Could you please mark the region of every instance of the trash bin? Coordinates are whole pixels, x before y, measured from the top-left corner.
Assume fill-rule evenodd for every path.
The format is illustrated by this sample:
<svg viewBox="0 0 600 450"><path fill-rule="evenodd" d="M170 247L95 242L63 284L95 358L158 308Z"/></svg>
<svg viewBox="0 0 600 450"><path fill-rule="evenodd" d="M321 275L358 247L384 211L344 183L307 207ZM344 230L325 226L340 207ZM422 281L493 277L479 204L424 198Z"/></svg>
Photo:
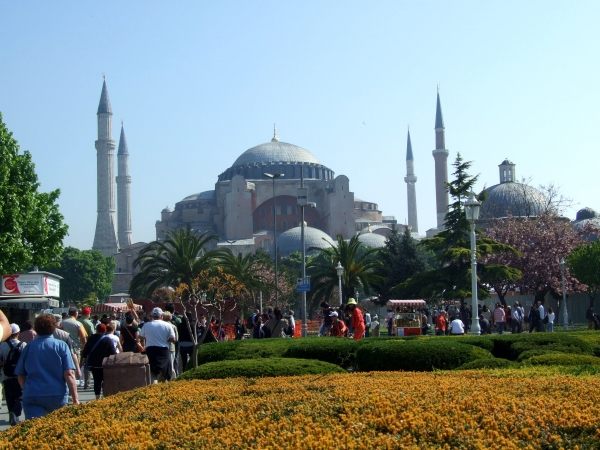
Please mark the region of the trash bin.
<svg viewBox="0 0 600 450"><path fill-rule="evenodd" d="M104 358L103 363L104 375L103 392L104 396L107 396L145 386L151 384L151 380L150 367L148 357L144 354L129 352L124 352Z"/></svg>

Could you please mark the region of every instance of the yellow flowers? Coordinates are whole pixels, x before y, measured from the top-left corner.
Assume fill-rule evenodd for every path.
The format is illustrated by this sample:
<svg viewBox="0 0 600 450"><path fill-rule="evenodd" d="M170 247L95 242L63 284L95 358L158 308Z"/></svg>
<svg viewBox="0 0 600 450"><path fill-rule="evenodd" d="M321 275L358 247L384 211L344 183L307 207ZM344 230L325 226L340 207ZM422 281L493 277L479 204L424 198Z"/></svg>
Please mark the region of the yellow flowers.
<svg viewBox="0 0 600 450"><path fill-rule="evenodd" d="M478 371L422 373L367 373L314 376L179 382L165 385L155 385L79 406L65 408L38 420L27 421L0 434L0 449L71 449L94 448L179 449L183 448L238 449L242 448L273 449L331 448L350 449L375 449L484 448L488 449L539 448L593 448L600 438L600 378L592 376L565 376L541 371L528 371L527 376L503 372L486 372Z"/></svg>

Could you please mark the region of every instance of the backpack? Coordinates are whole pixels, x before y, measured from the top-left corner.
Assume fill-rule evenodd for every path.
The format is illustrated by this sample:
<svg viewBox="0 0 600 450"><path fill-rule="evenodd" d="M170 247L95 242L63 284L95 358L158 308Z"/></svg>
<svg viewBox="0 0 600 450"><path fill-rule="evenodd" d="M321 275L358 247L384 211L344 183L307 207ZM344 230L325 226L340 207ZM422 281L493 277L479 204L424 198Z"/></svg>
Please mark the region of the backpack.
<svg viewBox="0 0 600 450"><path fill-rule="evenodd" d="M262 328L263 334L263 338L271 338L272 336L272 331L268 326L264 325Z"/></svg>
<svg viewBox="0 0 600 450"><path fill-rule="evenodd" d="M3 367L3 372L5 376L10 377L14 377L16 367L21 355L23 346L21 341L16 347L9 341L7 341L8 346L9 344L10 349Z"/></svg>

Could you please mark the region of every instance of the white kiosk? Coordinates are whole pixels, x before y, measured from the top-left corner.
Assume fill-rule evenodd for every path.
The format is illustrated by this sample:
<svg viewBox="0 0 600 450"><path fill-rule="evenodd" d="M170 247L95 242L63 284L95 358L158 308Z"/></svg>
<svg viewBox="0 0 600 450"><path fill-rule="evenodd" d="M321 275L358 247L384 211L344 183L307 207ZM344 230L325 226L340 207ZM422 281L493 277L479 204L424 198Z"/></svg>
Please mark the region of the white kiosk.
<svg viewBox="0 0 600 450"><path fill-rule="evenodd" d="M38 271L35 271L24 274L16 274L2 275L2 289L0 297L0 307L10 321L16 323L21 324L27 320L33 320L45 310L59 307L60 287L60 281L62 277L48 272Z"/></svg>

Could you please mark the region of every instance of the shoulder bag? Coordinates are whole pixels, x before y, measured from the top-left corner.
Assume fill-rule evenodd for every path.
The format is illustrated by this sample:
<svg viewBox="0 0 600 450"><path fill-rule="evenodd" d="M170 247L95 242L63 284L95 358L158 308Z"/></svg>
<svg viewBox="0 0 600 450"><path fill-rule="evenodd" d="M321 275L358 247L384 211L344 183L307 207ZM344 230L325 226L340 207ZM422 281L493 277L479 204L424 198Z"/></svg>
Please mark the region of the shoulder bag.
<svg viewBox="0 0 600 450"><path fill-rule="evenodd" d="M145 348L140 342L136 340L127 326L125 328L135 343L136 345L136 347L139 353L144 353L145 349Z"/></svg>

